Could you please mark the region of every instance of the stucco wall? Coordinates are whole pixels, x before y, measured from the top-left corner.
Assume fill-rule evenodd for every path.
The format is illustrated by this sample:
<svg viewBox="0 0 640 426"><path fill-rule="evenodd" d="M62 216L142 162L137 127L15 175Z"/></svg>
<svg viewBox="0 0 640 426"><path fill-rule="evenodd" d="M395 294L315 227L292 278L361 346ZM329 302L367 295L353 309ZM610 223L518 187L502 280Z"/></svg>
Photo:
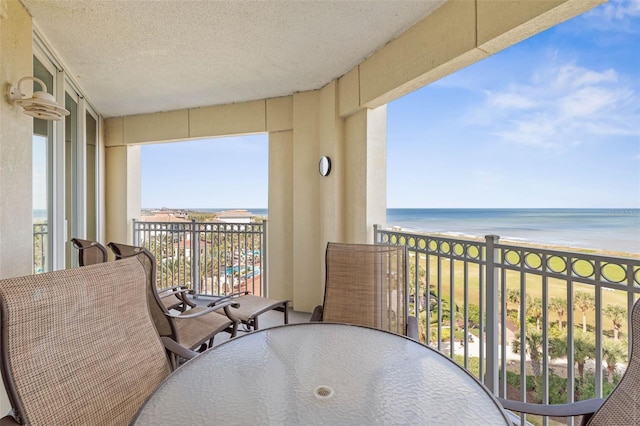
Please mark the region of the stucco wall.
<svg viewBox="0 0 640 426"><path fill-rule="evenodd" d="M32 272L32 247L33 243L32 212L32 118L24 114L21 107L10 104L5 97L6 85L17 85L19 78L32 75L32 29L30 17L17 1L3 1L0 5L5 17L0 16L0 80L3 86L2 99L0 103L0 259L0 278L28 274Z"/></svg>
<svg viewBox="0 0 640 426"><path fill-rule="evenodd" d="M2 0L0 4L0 82L3 86L0 104L0 278L5 278L32 274L33 229L32 224L32 118L24 114L21 108L10 104L5 97L5 89L8 84L16 85L20 78L32 75L32 26L30 17L18 2ZM0 414L3 415L11 409L6 393L0 389Z"/></svg>

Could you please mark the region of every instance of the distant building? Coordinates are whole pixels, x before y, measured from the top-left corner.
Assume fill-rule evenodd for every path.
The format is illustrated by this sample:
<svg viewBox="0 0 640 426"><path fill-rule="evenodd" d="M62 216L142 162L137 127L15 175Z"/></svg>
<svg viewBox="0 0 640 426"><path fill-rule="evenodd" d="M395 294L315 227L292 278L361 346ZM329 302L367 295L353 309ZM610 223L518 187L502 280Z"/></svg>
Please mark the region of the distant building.
<svg viewBox="0 0 640 426"><path fill-rule="evenodd" d="M219 213L217 219L220 221L228 223L249 223L253 222L255 215L247 210L228 210Z"/></svg>
<svg viewBox="0 0 640 426"><path fill-rule="evenodd" d="M145 222L175 222L186 223L191 222L186 219L184 215L180 213L166 212L155 212L152 214L146 214L141 216L140 221Z"/></svg>

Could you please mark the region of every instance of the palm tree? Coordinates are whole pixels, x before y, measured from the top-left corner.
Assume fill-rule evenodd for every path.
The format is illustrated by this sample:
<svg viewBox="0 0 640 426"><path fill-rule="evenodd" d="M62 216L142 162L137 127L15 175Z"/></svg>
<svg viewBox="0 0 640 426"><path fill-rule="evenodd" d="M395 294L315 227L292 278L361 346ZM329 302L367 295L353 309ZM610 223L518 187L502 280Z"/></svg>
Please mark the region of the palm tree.
<svg viewBox="0 0 640 426"><path fill-rule="evenodd" d="M595 346L593 340L593 336L589 334L577 331L574 336L574 361L577 365L579 379L584 380L584 369L587 358L588 359L594 358L595 350ZM563 358L567 355L568 350L567 345L567 339L566 334L559 336L551 337L549 340L549 354L552 359Z"/></svg>
<svg viewBox="0 0 640 426"><path fill-rule="evenodd" d="M578 373L581 380L584 380L584 369L586 360L595 357L595 345L593 335L586 333L576 332L574 336L574 359L578 367Z"/></svg>
<svg viewBox="0 0 640 426"><path fill-rule="evenodd" d="M525 341L526 339L526 351L530 357L533 376L537 378L541 375L542 370L541 366L542 350L542 342L543 344L542 334L539 330L528 327L526 331ZM520 337L519 333L516 333L516 338L512 343L512 349L515 354L520 353Z"/></svg>
<svg viewBox="0 0 640 426"><path fill-rule="evenodd" d="M536 323L536 330L539 331L541 330L540 324L540 320L543 314L542 309L542 300L540 297L536 297L532 300L527 298L527 315L535 319Z"/></svg>
<svg viewBox="0 0 640 426"><path fill-rule="evenodd" d="M605 340L602 348L604 361L607 363L608 377L608 383L613 383L616 369L618 363L627 361L627 345L621 341L617 340Z"/></svg>
<svg viewBox="0 0 640 426"><path fill-rule="evenodd" d="M558 324L559 330L563 330L563 321L565 312L567 305L567 300L559 297L552 297L549 304L549 309L550 309L556 312L558 316Z"/></svg>
<svg viewBox="0 0 640 426"><path fill-rule="evenodd" d="M622 323L624 319L626 314L626 310L622 306L609 304L604 310L605 315L607 315L612 321L614 329L614 340L619 340L619 332L622 326Z"/></svg>
<svg viewBox="0 0 640 426"><path fill-rule="evenodd" d="M586 321L586 312L591 309L595 308L595 300L593 295L589 293L582 291L576 291L575 295L574 300L575 305L582 311L583 321L583 332L587 332Z"/></svg>
<svg viewBox="0 0 640 426"><path fill-rule="evenodd" d="M515 303L517 307L517 317L518 321L521 321L520 316L521 311L520 308L520 290L518 289L507 289L507 298L508 302L513 303Z"/></svg>

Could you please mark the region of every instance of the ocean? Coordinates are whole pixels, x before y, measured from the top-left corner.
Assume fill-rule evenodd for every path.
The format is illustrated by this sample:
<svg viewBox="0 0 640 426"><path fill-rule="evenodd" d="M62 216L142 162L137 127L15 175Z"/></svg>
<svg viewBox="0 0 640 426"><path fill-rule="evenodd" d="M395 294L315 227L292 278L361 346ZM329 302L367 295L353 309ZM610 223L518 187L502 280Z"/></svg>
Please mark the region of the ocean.
<svg viewBox="0 0 640 426"><path fill-rule="evenodd" d="M440 233L453 236L483 237L491 234L500 236L501 240L558 246L623 252L640 254L640 209L387 209L387 226L399 226L407 230L432 233Z"/></svg>
<svg viewBox="0 0 640 426"><path fill-rule="evenodd" d="M483 237L491 234L500 236L502 241L519 242L598 250L602 250L640 254L640 209L455 209L434 209L390 208L387 212L387 227L398 226L409 231L444 234L454 237ZM248 208L253 214L267 217L267 209ZM189 210L216 212L230 209L191 209Z"/></svg>

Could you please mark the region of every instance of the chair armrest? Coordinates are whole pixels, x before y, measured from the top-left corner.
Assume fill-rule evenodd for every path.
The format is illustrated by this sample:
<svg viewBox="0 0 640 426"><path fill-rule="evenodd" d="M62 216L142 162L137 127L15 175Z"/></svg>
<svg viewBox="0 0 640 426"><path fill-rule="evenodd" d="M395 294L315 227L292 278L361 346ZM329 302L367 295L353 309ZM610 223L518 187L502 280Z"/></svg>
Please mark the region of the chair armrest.
<svg viewBox="0 0 640 426"><path fill-rule="evenodd" d="M604 399L599 398L595 398L564 404L539 404L508 400L503 398L497 397L497 399L505 409L517 412L543 416L564 417L586 415L590 415L596 412L604 402Z"/></svg>
<svg viewBox="0 0 640 426"><path fill-rule="evenodd" d="M169 337L165 336L161 336L161 339L168 353L169 358L172 370L176 370L181 364L180 357L184 360L189 360L194 358L198 353L187 348L179 344L174 340Z"/></svg>
<svg viewBox="0 0 640 426"><path fill-rule="evenodd" d="M417 318L414 316L408 316L407 321L407 337L409 337L417 341L419 340L419 331Z"/></svg>
<svg viewBox="0 0 640 426"><path fill-rule="evenodd" d="M309 322L319 322L323 320L323 305L319 305L315 307Z"/></svg>
<svg viewBox="0 0 640 426"><path fill-rule="evenodd" d="M195 291L187 288L183 286L174 286L174 287L162 289L158 290L157 292L160 298L164 298L174 296L182 300L186 303L192 307L194 307L197 305L186 297L186 295L191 294L195 294Z"/></svg>
<svg viewBox="0 0 640 426"><path fill-rule="evenodd" d="M223 309L228 317L228 308L231 307L237 308L241 305L239 303L231 301L227 301L218 305L212 306L205 309L192 314L191 313L185 314L177 314L170 312L166 312L165 315L172 318L177 320L184 319L194 318L198 317ZM235 321L231 316L230 319Z"/></svg>
<svg viewBox="0 0 640 426"><path fill-rule="evenodd" d="M158 292L161 293L167 291L172 291L185 290L189 292L190 293L194 293L194 290L188 289L186 286L182 285L175 285L177 286L168 287L160 289L158 289Z"/></svg>
<svg viewBox="0 0 640 426"><path fill-rule="evenodd" d="M215 306L220 303L222 303L231 299L234 298L241 296L250 294L250 292L248 291L242 291L244 292L235 293L228 295L224 296L220 296L215 300L211 302L206 306L210 307Z"/></svg>
<svg viewBox="0 0 640 426"><path fill-rule="evenodd" d="M180 297L185 293L189 294L190 290L186 289L176 289L170 288L172 289L166 289L158 290L157 292L160 298L164 298L172 296Z"/></svg>
<svg viewBox="0 0 640 426"><path fill-rule="evenodd" d="M187 359L191 359L198 355L198 353L187 348L181 345L171 338L166 336L162 336L161 338L164 345L167 350L183 358Z"/></svg>

